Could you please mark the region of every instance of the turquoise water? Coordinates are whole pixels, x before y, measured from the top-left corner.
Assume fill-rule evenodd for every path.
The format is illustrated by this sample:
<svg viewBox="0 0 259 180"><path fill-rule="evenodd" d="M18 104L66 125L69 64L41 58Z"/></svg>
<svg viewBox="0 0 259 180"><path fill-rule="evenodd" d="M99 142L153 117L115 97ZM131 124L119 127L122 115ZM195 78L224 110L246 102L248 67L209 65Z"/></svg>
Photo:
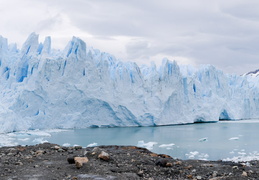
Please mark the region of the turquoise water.
<svg viewBox="0 0 259 180"><path fill-rule="evenodd" d="M233 160L249 160L252 158L259 158L259 120L243 120L245 121L228 122L230 121L215 123L206 123L183 125L152 127L109 128L92 128L75 130L59 131L37 131L14 133L9 134L10 142L23 145L28 144L34 144L46 141L63 145L80 145L85 147L90 144L95 145L136 145L149 148L152 152L167 154L175 158L186 159L197 159L216 160L230 158Z"/></svg>

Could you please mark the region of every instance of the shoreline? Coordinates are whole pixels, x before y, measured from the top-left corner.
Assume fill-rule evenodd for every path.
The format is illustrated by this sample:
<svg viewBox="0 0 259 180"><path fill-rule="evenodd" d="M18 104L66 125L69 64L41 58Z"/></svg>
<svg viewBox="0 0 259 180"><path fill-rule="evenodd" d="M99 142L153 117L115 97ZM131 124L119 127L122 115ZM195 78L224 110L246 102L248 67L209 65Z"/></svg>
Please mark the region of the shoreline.
<svg viewBox="0 0 259 180"><path fill-rule="evenodd" d="M259 161L241 162L237 163L229 161L213 161L191 160L181 160L172 158L167 155L154 153L144 148L133 146L101 146L82 148L81 146L69 147L64 147L56 144L46 143L29 146L0 147L0 179L11 179L15 180L36 179L40 180L55 179L119 179L146 179L150 180L163 179L210 179L214 180L219 179L256 179L259 175ZM79 169L75 163L68 164L76 158L74 157L87 158L88 162L84 163Z"/></svg>

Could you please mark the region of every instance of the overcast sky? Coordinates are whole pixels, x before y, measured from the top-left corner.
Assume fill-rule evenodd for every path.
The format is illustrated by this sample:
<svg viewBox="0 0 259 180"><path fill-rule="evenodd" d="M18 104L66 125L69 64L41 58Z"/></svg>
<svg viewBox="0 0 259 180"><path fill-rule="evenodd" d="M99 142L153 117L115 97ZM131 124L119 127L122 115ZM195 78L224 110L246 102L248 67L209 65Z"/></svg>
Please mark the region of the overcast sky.
<svg viewBox="0 0 259 180"><path fill-rule="evenodd" d="M45 36L52 36L52 47L60 49L64 48L73 35L80 38L86 42L86 44L102 51L109 52L119 59L126 61L134 61L140 64L149 64L152 60L159 65L164 57L166 57L171 60L175 60L180 64L190 64L194 65L207 64L211 64L228 73L242 74L252 70L259 69L259 1L255 0L152 0L131 0L127 1L117 0L4 0L0 0L0 35L7 38L11 44L16 42L20 48L30 33L35 32L40 35L40 39L42 42Z"/></svg>

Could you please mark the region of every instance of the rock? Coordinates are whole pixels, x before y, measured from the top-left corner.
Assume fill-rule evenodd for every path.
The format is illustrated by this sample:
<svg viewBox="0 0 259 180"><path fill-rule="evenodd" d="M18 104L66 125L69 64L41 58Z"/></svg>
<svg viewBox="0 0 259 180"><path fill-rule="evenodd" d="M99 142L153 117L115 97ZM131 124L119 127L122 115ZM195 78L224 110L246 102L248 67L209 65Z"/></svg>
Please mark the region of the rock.
<svg viewBox="0 0 259 180"><path fill-rule="evenodd" d="M28 159L32 159L32 156L31 155L27 155L23 158Z"/></svg>
<svg viewBox="0 0 259 180"><path fill-rule="evenodd" d="M74 149L77 150L82 149L82 146L74 146Z"/></svg>
<svg viewBox="0 0 259 180"><path fill-rule="evenodd" d="M193 179L193 176L191 174L189 175L185 176L189 179Z"/></svg>
<svg viewBox="0 0 259 180"><path fill-rule="evenodd" d="M245 177L247 176L247 172L243 171L242 176L246 176Z"/></svg>
<svg viewBox="0 0 259 180"><path fill-rule="evenodd" d="M168 162L167 164L166 162L166 167L172 167L174 165L172 163Z"/></svg>
<svg viewBox="0 0 259 180"><path fill-rule="evenodd" d="M87 155L89 151L86 151L86 149L83 153L84 157L85 156Z"/></svg>
<svg viewBox="0 0 259 180"><path fill-rule="evenodd" d="M98 158L104 160L104 161L108 161L110 158L109 154L103 151L101 151L101 152L98 156Z"/></svg>
<svg viewBox="0 0 259 180"><path fill-rule="evenodd" d="M67 160L69 164L75 164L75 162L74 157L68 157Z"/></svg>
<svg viewBox="0 0 259 180"><path fill-rule="evenodd" d="M158 157L158 154L154 153L151 153L150 156L153 157Z"/></svg>
<svg viewBox="0 0 259 180"><path fill-rule="evenodd" d="M61 152L63 152L66 151L61 148L60 148L56 151Z"/></svg>
<svg viewBox="0 0 259 180"><path fill-rule="evenodd" d="M238 166L233 166L232 169L239 169Z"/></svg>
<svg viewBox="0 0 259 180"><path fill-rule="evenodd" d="M93 152L99 152L100 150L100 148L98 147L94 147L92 151Z"/></svg>
<svg viewBox="0 0 259 180"><path fill-rule="evenodd" d="M16 165L23 165L23 163L19 161L14 164Z"/></svg>
<svg viewBox="0 0 259 180"><path fill-rule="evenodd" d="M60 147L65 151L67 151L69 148L65 146Z"/></svg>
<svg viewBox="0 0 259 180"><path fill-rule="evenodd" d="M176 164L174 165L182 165L182 161L178 161L174 163Z"/></svg>
<svg viewBox="0 0 259 180"><path fill-rule="evenodd" d="M189 170L194 166L190 165L186 167L183 168L185 169L189 169Z"/></svg>
<svg viewBox="0 0 259 180"><path fill-rule="evenodd" d="M203 178L201 176L197 176L196 178L197 180L201 180Z"/></svg>
<svg viewBox="0 0 259 180"><path fill-rule="evenodd" d="M55 150L56 150L60 149L60 146L56 146L58 145L55 146L51 148Z"/></svg>
<svg viewBox="0 0 259 180"><path fill-rule="evenodd" d="M166 158L171 158L171 156L164 154L158 154L159 157Z"/></svg>
<svg viewBox="0 0 259 180"><path fill-rule="evenodd" d="M87 157L75 157L74 159L76 166L78 169L82 167L83 165L84 164L88 162L89 161Z"/></svg>
<svg viewBox="0 0 259 180"><path fill-rule="evenodd" d="M144 173L144 172L145 171L141 170L136 174L141 177L142 177Z"/></svg>
<svg viewBox="0 0 259 180"><path fill-rule="evenodd" d="M13 153L17 151L15 148L9 148L6 150Z"/></svg>
<svg viewBox="0 0 259 180"><path fill-rule="evenodd" d="M38 156L42 155L46 152L42 150L38 150L34 153Z"/></svg>
<svg viewBox="0 0 259 180"><path fill-rule="evenodd" d="M167 161L169 160L163 159L159 159L158 162L157 160L155 164L158 166L165 167L171 167L172 165L173 164Z"/></svg>
<svg viewBox="0 0 259 180"><path fill-rule="evenodd" d="M218 172L217 171L213 171L212 176L215 177L217 176Z"/></svg>

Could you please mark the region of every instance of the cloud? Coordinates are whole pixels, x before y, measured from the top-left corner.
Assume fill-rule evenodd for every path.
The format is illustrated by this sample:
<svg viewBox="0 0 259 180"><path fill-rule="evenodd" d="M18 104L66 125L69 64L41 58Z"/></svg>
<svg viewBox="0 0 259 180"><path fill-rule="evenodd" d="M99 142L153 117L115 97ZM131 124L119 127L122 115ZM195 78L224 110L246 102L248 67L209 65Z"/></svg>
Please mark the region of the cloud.
<svg viewBox="0 0 259 180"><path fill-rule="evenodd" d="M192 1L186 0L179 1L173 0L145 0L141 1L133 0L129 1L109 0L97 0L93 1L87 0L47 0L43 1L37 0L24 0L23 2L16 0L0 1L0 20L2 23L0 34L8 38L13 42L17 41L20 45L32 31L36 31L42 36L52 35L53 41L53 46L57 48L63 48L67 42L73 35L82 38L89 45L112 54L121 59L135 61L139 63L148 63L151 61L160 62L162 57L167 57L172 60L175 59L180 63L201 64L212 64L227 72L241 74L254 69L258 68L258 64L259 50L258 52L259 28L258 20L259 14L259 2L254 0L249 1L241 0L216 1L196 0Z"/></svg>

